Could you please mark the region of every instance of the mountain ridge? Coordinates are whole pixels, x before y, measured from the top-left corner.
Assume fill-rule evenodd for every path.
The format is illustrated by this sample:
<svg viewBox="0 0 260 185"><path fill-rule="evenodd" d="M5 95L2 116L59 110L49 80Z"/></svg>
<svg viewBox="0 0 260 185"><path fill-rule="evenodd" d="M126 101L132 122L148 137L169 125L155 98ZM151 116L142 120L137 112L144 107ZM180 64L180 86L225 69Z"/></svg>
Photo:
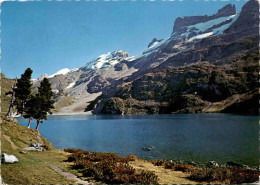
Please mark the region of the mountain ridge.
<svg viewBox="0 0 260 185"><path fill-rule="evenodd" d="M259 7L259 3L255 0L251 0L242 7L241 13L237 13L235 7L229 4L220 9L218 12L210 16L197 16L177 18L174 24L173 33L167 39L158 40L155 38L148 44L148 48L141 54L137 56L129 56L126 52L121 50L107 53L96 58L74 72L56 76L50 79L53 88L55 92L55 97L58 102L67 99L71 99L71 105L65 107L67 111L73 112L78 111L91 110L95 113L101 113L106 102L111 98L119 96L120 87L132 83L155 70L163 70L169 67L187 67L195 63L201 62L201 65L207 65L202 62L207 62L217 66L221 65L226 66L230 65L252 52L257 48L258 33L259 27L256 23L257 17L256 7ZM246 27L246 23L243 17L247 18L250 24ZM155 103L154 106L159 106L160 102L154 99ZM92 109L86 107L91 104ZM134 101L131 100L133 104L140 100ZM61 110L56 110L61 112L65 109L61 108ZM122 102L127 101L123 98ZM242 25L241 27L235 25Z"/></svg>

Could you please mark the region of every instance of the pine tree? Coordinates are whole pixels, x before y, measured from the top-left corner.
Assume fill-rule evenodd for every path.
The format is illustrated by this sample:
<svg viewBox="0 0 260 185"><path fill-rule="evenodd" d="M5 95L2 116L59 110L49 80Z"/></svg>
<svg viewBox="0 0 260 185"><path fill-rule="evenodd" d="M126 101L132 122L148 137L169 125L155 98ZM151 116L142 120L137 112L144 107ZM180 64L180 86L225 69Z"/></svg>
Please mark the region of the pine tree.
<svg viewBox="0 0 260 185"><path fill-rule="evenodd" d="M27 68L24 73L25 74L22 74L20 79L17 80L16 88L14 89L15 93L15 103L18 113L22 114L23 116L24 112L24 109L25 105L30 98L32 90L31 76L33 71L29 68Z"/></svg>
<svg viewBox="0 0 260 185"><path fill-rule="evenodd" d="M28 126L26 127L30 128L30 125L33 118L33 114L34 115L37 113L34 111L38 110L34 107L37 105L35 100L36 98L36 96L35 95L31 95L30 99L25 105L25 114L23 116L24 118L28 118L29 119Z"/></svg>
<svg viewBox="0 0 260 185"><path fill-rule="evenodd" d="M39 125L42 121L40 120L44 119L47 120L47 113L52 114L51 109L54 108L54 100L52 100L52 96L55 94L52 91L51 85L48 79L46 78L44 78L41 82L39 89L38 87L38 92L31 100L30 104L33 105L34 105L30 111L31 111L32 115L33 118L37 120L37 124L36 129L37 131L39 129Z"/></svg>

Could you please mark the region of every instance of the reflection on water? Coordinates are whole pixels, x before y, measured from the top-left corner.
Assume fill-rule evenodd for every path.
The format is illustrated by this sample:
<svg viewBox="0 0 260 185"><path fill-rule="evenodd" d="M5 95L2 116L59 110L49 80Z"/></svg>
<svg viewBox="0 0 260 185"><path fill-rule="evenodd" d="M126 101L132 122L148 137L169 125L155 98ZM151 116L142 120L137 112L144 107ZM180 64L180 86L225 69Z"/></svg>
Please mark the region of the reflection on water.
<svg viewBox="0 0 260 185"><path fill-rule="evenodd" d="M40 126L40 133L50 141L56 147L60 149L69 148L78 148L90 151L107 152L113 152L122 155L134 154L142 158L149 159L164 159L191 160L199 162L214 160L220 163L224 163L227 161L233 161L245 164L258 166L258 160L259 156L258 151L258 116L244 116L225 114L179 114L177 115L87 115L49 116L48 121L44 121ZM23 125L27 125L27 120L20 118L17 120ZM143 150L144 145L145 147L154 146L151 151ZM36 126L36 122L32 122L32 129Z"/></svg>

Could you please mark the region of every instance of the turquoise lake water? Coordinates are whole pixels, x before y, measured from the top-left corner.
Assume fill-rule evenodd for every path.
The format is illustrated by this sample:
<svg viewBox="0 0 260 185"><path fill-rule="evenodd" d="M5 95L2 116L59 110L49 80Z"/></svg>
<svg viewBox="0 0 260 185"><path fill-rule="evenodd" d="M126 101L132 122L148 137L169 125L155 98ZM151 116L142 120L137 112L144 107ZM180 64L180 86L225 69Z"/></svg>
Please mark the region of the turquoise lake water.
<svg viewBox="0 0 260 185"><path fill-rule="evenodd" d="M150 160L159 159L193 161L201 163L213 160L223 164L228 161L232 161L248 165L255 166L259 166L259 133L258 116L245 116L226 114L175 114L173 115L98 115L48 116L48 120L43 122L40 126L40 133L52 143L54 147L61 149L70 148L77 148L90 151L105 152L113 152L122 156L134 154L141 158ZM17 118L20 124L26 126L28 121L22 118ZM144 147L153 146L152 151L144 151ZM32 124L32 128L36 127L35 120Z"/></svg>

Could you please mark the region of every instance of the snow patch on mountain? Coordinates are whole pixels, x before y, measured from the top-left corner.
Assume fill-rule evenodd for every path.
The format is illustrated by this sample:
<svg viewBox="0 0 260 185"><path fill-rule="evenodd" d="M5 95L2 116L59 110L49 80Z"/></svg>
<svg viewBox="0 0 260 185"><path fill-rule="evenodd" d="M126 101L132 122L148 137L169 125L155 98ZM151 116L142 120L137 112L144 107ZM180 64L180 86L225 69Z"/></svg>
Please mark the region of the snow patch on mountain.
<svg viewBox="0 0 260 185"><path fill-rule="evenodd" d="M188 28L189 30L193 28L197 29L198 32L202 31L203 32L205 31L214 25L217 25L229 20L234 18L237 15L233 15L226 17L222 17L215 19L205 22L196 24L194 25L188 26Z"/></svg>
<svg viewBox="0 0 260 185"><path fill-rule="evenodd" d="M65 69L62 69L55 73L49 76L48 77L48 78L52 78L57 75L64 75L70 72L71 70L67 68L63 68Z"/></svg>
<svg viewBox="0 0 260 185"><path fill-rule="evenodd" d="M68 73L74 72L79 70L79 68L75 68L73 69Z"/></svg>
<svg viewBox="0 0 260 185"><path fill-rule="evenodd" d="M72 88L75 84L75 82L73 82L69 84L66 88L67 89Z"/></svg>
<svg viewBox="0 0 260 185"><path fill-rule="evenodd" d="M127 58L128 56L128 55L125 51L121 50L117 51L111 52L109 52L101 55L97 58L93 60L92 60L85 65L84 68L97 69L103 68L106 67L111 67L117 64L121 61Z"/></svg>
<svg viewBox="0 0 260 185"><path fill-rule="evenodd" d="M126 59L126 60L130 62L131 61L137 60L138 59L147 57L153 53L158 51L160 47L160 46L168 44L168 42L170 42L172 38L170 37L159 41L155 41L152 45L145 50L144 50L142 54L135 56L130 57Z"/></svg>
<svg viewBox="0 0 260 185"><path fill-rule="evenodd" d="M188 37L190 33L194 33L195 35L188 39L188 42L190 42L197 39L201 39L215 35L222 34L223 34L224 30L228 29L232 23L233 24L236 21L239 15L240 14L234 14L234 15L223 17L221 17L205 22L187 26L187 30L186 32L181 34L183 36ZM169 38L164 39L160 41L156 41L149 47L145 50L144 50L142 54L135 56L130 57L125 60L129 61L132 61L149 56L151 54L158 51L161 46L164 45L168 44L172 39L175 39L180 36L174 32Z"/></svg>
<svg viewBox="0 0 260 185"><path fill-rule="evenodd" d="M132 61L142 58L147 57L151 54L155 52L157 52L160 47L161 46L166 44L171 40L170 36L169 38L164 39L160 41L156 41L149 47L145 50L144 50L142 54L136 56L132 56L126 59L126 60L130 62L131 61Z"/></svg>
<svg viewBox="0 0 260 185"><path fill-rule="evenodd" d="M238 18L240 14L235 14L237 15L233 15L232 20L230 23L222 25L221 27L213 29L213 32L216 34L221 34L233 24Z"/></svg>
<svg viewBox="0 0 260 185"><path fill-rule="evenodd" d="M132 56L125 59L130 62L131 61L132 61L136 60L136 56Z"/></svg>
<svg viewBox="0 0 260 185"><path fill-rule="evenodd" d="M139 55L130 57L126 59L126 60L130 62L131 61L137 60L138 59L147 57L151 54L158 51L158 49L154 48L156 49L149 50L149 52L143 53Z"/></svg>
<svg viewBox="0 0 260 185"><path fill-rule="evenodd" d="M224 30L228 29L232 23L233 24L236 21L239 16L239 14L235 14L235 15L228 16L226 17L222 17L205 22L192 25L191 25L187 27L187 31L181 35L188 37L192 32L194 34L195 32L195 36L191 37L188 41L192 41L195 39L200 39L205 38L210 36L215 35L223 34Z"/></svg>
<svg viewBox="0 0 260 185"><path fill-rule="evenodd" d="M153 48L161 42L162 41L156 41L148 48Z"/></svg>
<svg viewBox="0 0 260 185"><path fill-rule="evenodd" d="M153 50L156 50L157 51L161 45L166 44L170 41L170 38L165 38L167 39L162 39L164 40L154 42L150 47L143 51L143 54L150 54L154 52Z"/></svg>
<svg viewBox="0 0 260 185"><path fill-rule="evenodd" d="M200 39L208 37L214 34L213 32L209 32L207 33L201 34L196 36L189 39L189 41L193 41L195 39Z"/></svg>

